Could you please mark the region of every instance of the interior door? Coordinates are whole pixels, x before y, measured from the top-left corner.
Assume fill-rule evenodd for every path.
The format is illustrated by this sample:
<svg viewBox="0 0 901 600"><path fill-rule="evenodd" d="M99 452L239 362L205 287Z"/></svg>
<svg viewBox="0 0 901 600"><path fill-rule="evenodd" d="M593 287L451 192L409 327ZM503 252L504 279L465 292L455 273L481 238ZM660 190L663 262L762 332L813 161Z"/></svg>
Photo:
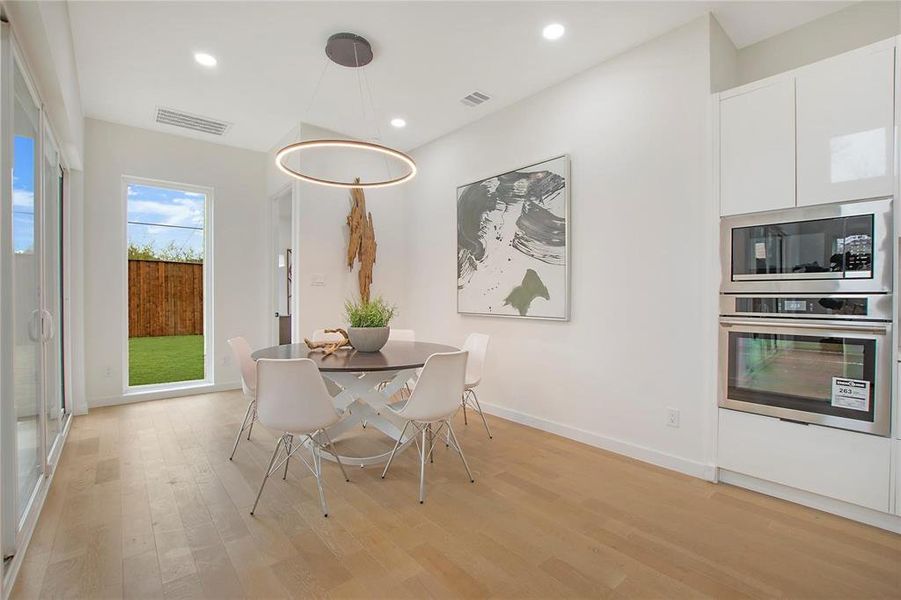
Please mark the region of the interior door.
<svg viewBox="0 0 901 600"><path fill-rule="evenodd" d="M292 248L293 226L293 212L292 189L288 188L273 199L272 213L273 235L274 244L273 249L273 299L274 315L277 322L275 336L278 344L289 344L292 340L292 317L294 301L294 258Z"/></svg>

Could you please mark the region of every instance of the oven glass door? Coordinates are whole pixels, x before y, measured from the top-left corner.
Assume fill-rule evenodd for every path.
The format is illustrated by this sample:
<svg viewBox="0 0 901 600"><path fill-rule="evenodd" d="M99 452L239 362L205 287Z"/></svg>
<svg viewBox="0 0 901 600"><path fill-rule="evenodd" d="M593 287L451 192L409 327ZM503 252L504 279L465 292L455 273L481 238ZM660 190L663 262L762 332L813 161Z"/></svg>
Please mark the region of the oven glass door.
<svg viewBox="0 0 901 600"><path fill-rule="evenodd" d="M877 339L843 337L838 334L813 332L802 334L764 333L744 331L728 331L728 398L743 402L873 423L875 413Z"/></svg>
<svg viewBox="0 0 901 600"><path fill-rule="evenodd" d="M780 279L817 279L872 278L872 267L874 218L872 214L734 228L732 232L732 281Z"/></svg>

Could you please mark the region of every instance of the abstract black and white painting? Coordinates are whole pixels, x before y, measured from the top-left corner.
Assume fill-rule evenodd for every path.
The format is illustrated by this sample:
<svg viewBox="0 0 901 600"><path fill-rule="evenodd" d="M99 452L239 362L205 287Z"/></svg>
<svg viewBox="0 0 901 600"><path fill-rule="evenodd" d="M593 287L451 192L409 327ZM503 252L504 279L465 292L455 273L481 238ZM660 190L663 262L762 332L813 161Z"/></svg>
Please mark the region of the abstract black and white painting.
<svg viewBox="0 0 901 600"><path fill-rule="evenodd" d="M457 191L458 277L458 313L568 320L568 223L569 209L568 186L568 156L562 156L459 187Z"/></svg>

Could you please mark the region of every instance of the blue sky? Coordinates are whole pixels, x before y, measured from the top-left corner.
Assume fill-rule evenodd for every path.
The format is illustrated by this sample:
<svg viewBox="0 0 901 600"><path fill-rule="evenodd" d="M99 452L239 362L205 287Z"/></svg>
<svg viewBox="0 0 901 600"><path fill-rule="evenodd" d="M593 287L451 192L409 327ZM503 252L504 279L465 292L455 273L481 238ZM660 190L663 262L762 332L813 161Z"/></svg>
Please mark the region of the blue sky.
<svg viewBox="0 0 901 600"><path fill-rule="evenodd" d="M204 244L202 229L186 229L166 226L195 227L203 228L205 211L205 194L137 184L130 184L127 189L128 199L128 234L129 242L141 245L149 242L158 248L164 248L172 241L178 248L190 248L202 256ZM152 225L136 224L132 222L148 223Z"/></svg>
<svg viewBox="0 0 901 600"><path fill-rule="evenodd" d="M14 157L13 182L13 250L17 253L32 253L34 246L34 160L35 146L33 138L22 136L15 136L13 149Z"/></svg>

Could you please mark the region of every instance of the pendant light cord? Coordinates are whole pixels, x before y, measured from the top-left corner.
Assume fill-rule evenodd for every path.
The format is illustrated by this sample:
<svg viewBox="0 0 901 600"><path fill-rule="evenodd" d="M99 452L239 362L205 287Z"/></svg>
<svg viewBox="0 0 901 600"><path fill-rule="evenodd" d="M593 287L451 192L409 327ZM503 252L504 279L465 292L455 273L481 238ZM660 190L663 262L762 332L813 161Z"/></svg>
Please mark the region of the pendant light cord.
<svg viewBox="0 0 901 600"><path fill-rule="evenodd" d="M369 99L372 118L375 131L374 141L381 143L381 131L375 109L373 97L369 84L368 79L359 63L356 41L353 45L357 76L357 80L360 98L360 104L364 128L366 125L367 120L366 116L364 94L363 90L365 81ZM389 179L391 175L390 167L386 156L382 156Z"/></svg>
<svg viewBox="0 0 901 600"><path fill-rule="evenodd" d="M302 115L302 119L307 119L307 123L308 121L311 109L321 87L325 75L329 68L331 61L325 57L323 66L318 77L312 93ZM297 141L300 141L302 133L301 130L304 122L303 120L298 123L298 132Z"/></svg>

